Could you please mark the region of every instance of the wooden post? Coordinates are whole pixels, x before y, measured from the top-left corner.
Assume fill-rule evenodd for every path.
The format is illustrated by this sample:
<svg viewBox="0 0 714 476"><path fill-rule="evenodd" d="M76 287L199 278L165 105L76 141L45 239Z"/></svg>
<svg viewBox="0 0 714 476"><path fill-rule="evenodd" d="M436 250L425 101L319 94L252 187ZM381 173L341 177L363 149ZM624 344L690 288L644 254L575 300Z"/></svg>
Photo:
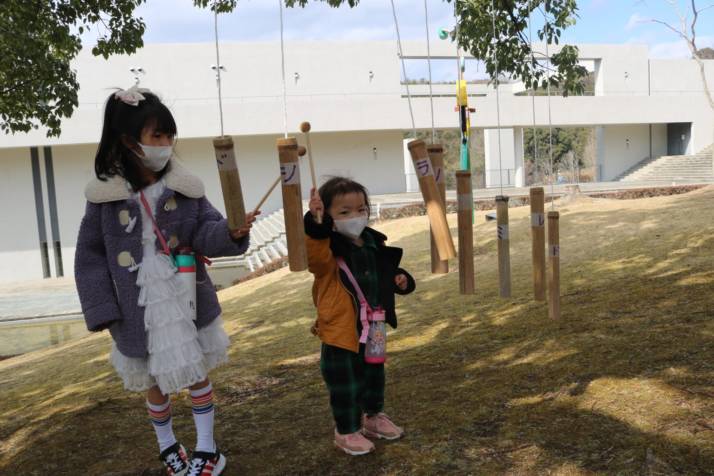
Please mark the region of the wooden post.
<svg viewBox="0 0 714 476"><path fill-rule="evenodd" d="M443 156L444 150L442 144L432 144L427 147L428 154L434 169L435 179L441 200L442 205L446 212L446 186L444 164ZM447 260L439 260L439 257L436 246L433 231L430 226L431 256L431 265L433 274L445 274L449 272L449 265Z"/></svg>
<svg viewBox="0 0 714 476"><path fill-rule="evenodd" d="M510 256L510 251L508 205L508 197L500 195L496 197L497 215L498 260L499 272L499 291L501 297L506 298L511 296Z"/></svg>
<svg viewBox="0 0 714 476"><path fill-rule="evenodd" d="M246 224L246 216L240 179L236 161L234 144L231 136L221 136L213 139L213 143L219 174L229 228L232 230L238 229Z"/></svg>
<svg viewBox="0 0 714 476"><path fill-rule="evenodd" d="M459 276L460 290L461 294L474 294L475 290L473 242L473 189L471 179L471 173L468 171L456 171L457 187L458 218L459 266Z"/></svg>
<svg viewBox="0 0 714 476"><path fill-rule="evenodd" d="M445 211L440 199L438 188L436 184L433 168L427 152L426 145L423 141L416 139L408 143L408 148L414 164L414 168L419 181L420 187L433 233L438 254L440 260L446 260L456 257L456 252L454 245L446 219Z"/></svg>
<svg viewBox="0 0 714 476"><path fill-rule="evenodd" d="M530 191L531 224L532 244L533 279L534 295L536 301L546 301L546 296L545 276L546 270L545 245L545 226L544 203L544 189L541 187L532 187Z"/></svg>
<svg viewBox="0 0 714 476"><path fill-rule="evenodd" d="M555 211L548 212L548 254L549 266L548 275L549 307L549 317L554 320L560 319L560 257L559 234L559 213Z"/></svg>
<svg viewBox="0 0 714 476"><path fill-rule="evenodd" d="M288 258L290 270L295 272L307 269L307 255L305 246L300 171L297 140L291 137L277 140L277 146L279 157L282 182L282 188L285 228L288 247Z"/></svg>

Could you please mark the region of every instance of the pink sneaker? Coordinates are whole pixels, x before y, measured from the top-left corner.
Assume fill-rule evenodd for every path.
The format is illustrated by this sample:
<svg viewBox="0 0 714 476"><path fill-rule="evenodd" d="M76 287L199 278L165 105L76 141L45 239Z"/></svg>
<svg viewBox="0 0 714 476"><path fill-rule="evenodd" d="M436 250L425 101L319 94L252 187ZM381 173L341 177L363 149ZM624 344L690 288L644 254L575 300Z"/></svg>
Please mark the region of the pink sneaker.
<svg viewBox="0 0 714 476"><path fill-rule="evenodd" d="M382 438L388 440L393 440L401 438L404 434L404 430L401 428L395 425L385 413L379 413L371 418L366 415L363 416L363 426L362 433L366 436L372 438Z"/></svg>
<svg viewBox="0 0 714 476"><path fill-rule="evenodd" d="M334 444L346 453L354 456L367 454L374 450L375 448L374 444L363 436L359 431L354 433L344 435L340 434L335 430L335 435Z"/></svg>

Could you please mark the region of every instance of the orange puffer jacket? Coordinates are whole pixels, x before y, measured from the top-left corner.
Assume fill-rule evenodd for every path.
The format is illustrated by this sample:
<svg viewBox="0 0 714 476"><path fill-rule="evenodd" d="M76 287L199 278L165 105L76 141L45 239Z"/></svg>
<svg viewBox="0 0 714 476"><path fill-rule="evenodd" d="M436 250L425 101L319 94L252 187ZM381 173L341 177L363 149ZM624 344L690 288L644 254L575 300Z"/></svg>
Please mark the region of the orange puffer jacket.
<svg viewBox="0 0 714 476"><path fill-rule="evenodd" d="M324 215L322 224L317 224L308 211L304 218L309 271L315 276L312 291L314 303L317 309L317 319L312 331L326 344L355 352L359 352L359 341L357 331L357 303L355 291L345 274L340 270L335 257L340 255L349 263L350 243L345 237L332 231L333 222L329 215ZM387 323L396 329L397 323L395 309L394 294L409 294L415 290L415 282L411 275L399 267L403 251L399 248L385 246L386 236L368 227L365 232L371 233L378 245L377 256L377 265L380 278L379 295L380 304L385 311ZM394 277L398 274L404 274L407 278L408 284L406 290L401 290L394 284Z"/></svg>

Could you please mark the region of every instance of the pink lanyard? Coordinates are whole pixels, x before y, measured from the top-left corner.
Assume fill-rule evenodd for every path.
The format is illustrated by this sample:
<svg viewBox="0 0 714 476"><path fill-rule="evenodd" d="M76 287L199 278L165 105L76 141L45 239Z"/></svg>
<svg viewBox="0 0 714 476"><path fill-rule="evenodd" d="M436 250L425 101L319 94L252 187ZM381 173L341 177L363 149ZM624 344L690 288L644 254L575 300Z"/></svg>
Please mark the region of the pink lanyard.
<svg viewBox="0 0 714 476"><path fill-rule="evenodd" d="M337 257L336 260L339 267L344 271L355 290L360 304L360 320L362 324L362 332L359 341L361 343L366 343L369 330L368 312L371 313L372 309L366 299L359 285L342 257Z"/></svg>
<svg viewBox="0 0 714 476"><path fill-rule="evenodd" d="M163 235L159 229L147 200L146 199L143 191L140 191L140 199L143 205L145 210L150 218L153 226L154 231L163 249L163 253L167 255L167 256L171 256L171 252Z"/></svg>

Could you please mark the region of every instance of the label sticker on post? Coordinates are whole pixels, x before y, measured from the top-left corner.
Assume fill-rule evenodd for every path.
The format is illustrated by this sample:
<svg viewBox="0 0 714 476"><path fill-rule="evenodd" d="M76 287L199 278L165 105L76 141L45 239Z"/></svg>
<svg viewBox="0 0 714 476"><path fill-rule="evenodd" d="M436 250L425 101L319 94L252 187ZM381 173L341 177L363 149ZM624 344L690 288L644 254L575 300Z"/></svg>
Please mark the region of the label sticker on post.
<svg viewBox="0 0 714 476"><path fill-rule="evenodd" d="M560 255L560 249L559 245L549 245L548 250L548 256L551 257L559 257Z"/></svg>
<svg viewBox="0 0 714 476"><path fill-rule="evenodd" d="M443 169L440 167L436 167L435 170L435 180L437 184L438 185L443 183L444 182L444 178Z"/></svg>
<svg viewBox="0 0 714 476"><path fill-rule="evenodd" d="M498 239L501 240L508 240L509 238L509 229L508 225L504 224L500 224L502 225L497 225L497 229Z"/></svg>
<svg viewBox="0 0 714 476"><path fill-rule="evenodd" d="M531 216L531 226L534 227L543 227L545 223L544 218L544 214L542 213L532 213Z"/></svg>
<svg viewBox="0 0 714 476"><path fill-rule="evenodd" d="M216 160L219 171L230 171L237 170L237 166L233 149L222 149L215 149Z"/></svg>
<svg viewBox="0 0 714 476"><path fill-rule="evenodd" d="M280 166L282 181L283 185L296 185L300 184L300 173L299 162L288 162L290 163L285 163Z"/></svg>
<svg viewBox="0 0 714 476"><path fill-rule="evenodd" d="M434 174L430 159L428 157L423 159L419 159L415 161L415 169L419 177L426 177Z"/></svg>

